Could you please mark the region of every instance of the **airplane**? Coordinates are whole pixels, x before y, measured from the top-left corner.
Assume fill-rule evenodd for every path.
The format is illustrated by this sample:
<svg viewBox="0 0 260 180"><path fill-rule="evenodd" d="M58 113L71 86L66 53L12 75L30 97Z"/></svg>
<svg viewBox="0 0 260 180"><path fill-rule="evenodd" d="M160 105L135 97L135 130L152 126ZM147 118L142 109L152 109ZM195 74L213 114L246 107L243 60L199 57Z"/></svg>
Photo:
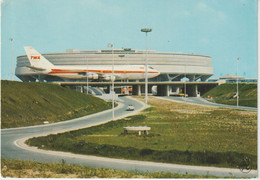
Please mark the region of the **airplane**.
<svg viewBox="0 0 260 180"><path fill-rule="evenodd" d="M145 65L114 65L114 76L112 76L112 66L96 66L90 65L92 66L62 65L55 65L53 64L43 56L31 47L24 47L25 50L30 63L31 64L26 66L33 71L41 75L46 75L55 76L64 79L82 79L103 80L107 81L116 80L123 80L127 79L130 80L145 79ZM152 78L158 76L160 73L152 67L147 67L147 77Z"/></svg>

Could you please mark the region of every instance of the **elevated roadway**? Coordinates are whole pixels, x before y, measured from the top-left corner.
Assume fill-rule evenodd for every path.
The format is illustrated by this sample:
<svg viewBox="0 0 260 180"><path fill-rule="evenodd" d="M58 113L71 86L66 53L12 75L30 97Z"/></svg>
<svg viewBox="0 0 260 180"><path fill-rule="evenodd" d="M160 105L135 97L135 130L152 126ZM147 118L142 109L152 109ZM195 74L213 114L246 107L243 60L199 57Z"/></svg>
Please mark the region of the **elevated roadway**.
<svg viewBox="0 0 260 180"><path fill-rule="evenodd" d="M178 85L182 86L186 84L187 85L213 85L217 86L219 84L216 82L205 82L191 81L187 82L177 81L168 81L166 82L148 82L149 85ZM82 85L86 86L87 84L91 86L102 86L111 85L112 82L77 82L53 82L53 84L57 84L63 86L71 86ZM115 85L123 86L132 85L145 85L145 82L114 82Z"/></svg>
<svg viewBox="0 0 260 180"><path fill-rule="evenodd" d="M187 89L185 90L188 95L192 97L196 97L198 93L202 94L217 86L219 84L216 82L208 82L190 81L186 82L178 81L168 81L166 82L149 82L148 85L148 90L150 94L152 92L151 88L153 87L151 86L157 86L157 95L162 96L169 96L172 88L173 87ZM97 86L101 87L108 86L109 88L107 89L111 89L110 86L112 85L112 82L61 82L56 82L53 84L57 84L63 86L81 86L81 87L89 85L90 86ZM133 86L133 90L132 94L135 95L141 95L142 91L142 87L146 86L145 85L145 82L114 82L115 86Z"/></svg>

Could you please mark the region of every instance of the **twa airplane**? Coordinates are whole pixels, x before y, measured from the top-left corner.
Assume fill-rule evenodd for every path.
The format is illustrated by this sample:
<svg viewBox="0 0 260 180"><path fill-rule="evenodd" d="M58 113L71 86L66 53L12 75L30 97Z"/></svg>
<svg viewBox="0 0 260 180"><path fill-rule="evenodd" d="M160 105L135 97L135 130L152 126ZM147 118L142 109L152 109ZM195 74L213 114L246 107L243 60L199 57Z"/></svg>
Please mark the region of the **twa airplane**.
<svg viewBox="0 0 260 180"><path fill-rule="evenodd" d="M104 80L108 81L111 80L122 80L126 79L130 80L143 79L145 78L145 66L141 65L114 65L114 75L112 78L112 67L110 66L105 67L99 66L78 66L72 65L68 66L60 65L54 65L34 49L31 47L24 47L31 66L26 66L41 75L46 75L55 76L64 79L81 79ZM152 78L157 76L161 73L151 67L148 67L147 73L148 78Z"/></svg>

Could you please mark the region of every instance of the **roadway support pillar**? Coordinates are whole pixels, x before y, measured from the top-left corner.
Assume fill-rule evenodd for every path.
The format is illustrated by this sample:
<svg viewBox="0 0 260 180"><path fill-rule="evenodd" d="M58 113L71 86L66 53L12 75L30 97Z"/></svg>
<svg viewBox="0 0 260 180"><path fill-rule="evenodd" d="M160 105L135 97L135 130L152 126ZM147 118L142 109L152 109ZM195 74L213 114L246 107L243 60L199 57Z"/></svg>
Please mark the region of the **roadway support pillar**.
<svg viewBox="0 0 260 180"><path fill-rule="evenodd" d="M189 97L197 97L197 85L188 85L186 86L187 90L186 91Z"/></svg>
<svg viewBox="0 0 260 180"><path fill-rule="evenodd" d="M170 94L170 86L168 85L158 85L157 88L157 95L160 96L169 96Z"/></svg>
<svg viewBox="0 0 260 180"><path fill-rule="evenodd" d="M198 90L198 85L196 83L195 87L196 97L200 97L200 92Z"/></svg>
<svg viewBox="0 0 260 180"><path fill-rule="evenodd" d="M136 95L141 96L141 86L139 85L133 85L132 92L133 95Z"/></svg>
<svg viewBox="0 0 260 180"><path fill-rule="evenodd" d="M105 93L109 94L110 92L110 86L112 85L107 85L105 91L104 89Z"/></svg>
<svg viewBox="0 0 260 180"><path fill-rule="evenodd" d="M171 92L175 94L180 94L180 87L179 87L175 85L174 84L171 88Z"/></svg>
<svg viewBox="0 0 260 180"><path fill-rule="evenodd" d="M170 85L166 85L166 96L169 96L171 91Z"/></svg>
<svg viewBox="0 0 260 180"><path fill-rule="evenodd" d="M83 93L84 93L84 86L82 84L80 87L80 92Z"/></svg>
<svg viewBox="0 0 260 180"><path fill-rule="evenodd" d="M151 94L152 92L152 88L153 86L152 85L148 85L148 94Z"/></svg>
<svg viewBox="0 0 260 180"><path fill-rule="evenodd" d="M176 93L179 94L180 94L180 87L176 87Z"/></svg>

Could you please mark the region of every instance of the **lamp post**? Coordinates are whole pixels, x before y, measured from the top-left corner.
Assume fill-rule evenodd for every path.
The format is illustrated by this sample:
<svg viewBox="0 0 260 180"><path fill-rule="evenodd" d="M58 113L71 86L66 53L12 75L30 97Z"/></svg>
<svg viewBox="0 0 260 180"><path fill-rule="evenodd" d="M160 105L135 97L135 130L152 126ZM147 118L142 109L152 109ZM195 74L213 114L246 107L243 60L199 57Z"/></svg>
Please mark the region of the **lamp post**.
<svg viewBox="0 0 260 180"><path fill-rule="evenodd" d="M121 54L117 56L121 58L121 63L124 56L125 58L125 55ZM121 82L124 82L124 80L121 80ZM122 86L121 87L122 89ZM126 90L126 87L125 88Z"/></svg>
<svg viewBox="0 0 260 180"><path fill-rule="evenodd" d="M147 71L148 71L147 64L147 60L148 62L147 57L148 52L147 50L148 42L147 44L148 40L147 37L148 37L147 33L152 31L152 29L150 28L145 28L141 29L141 32L145 32L146 34L146 51L145 66L145 103L147 107L148 95L148 80Z"/></svg>
<svg viewBox="0 0 260 180"><path fill-rule="evenodd" d="M184 86L185 84L184 91L184 98L186 103L186 63L185 65L185 75Z"/></svg>
<svg viewBox="0 0 260 180"><path fill-rule="evenodd" d="M239 95L238 82L238 63L240 59L240 57L238 57L237 60L237 94L236 92L237 96L237 109L239 105Z"/></svg>
<svg viewBox="0 0 260 180"><path fill-rule="evenodd" d="M14 74L13 63L14 65L13 58L13 43L14 39L12 38L10 38L10 40L12 44L12 82L14 79Z"/></svg>
<svg viewBox="0 0 260 180"><path fill-rule="evenodd" d="M128 55L131 50L131 48L124 48L124 51L127 51L126 56L127 54L126 59L126 66L130 64L129 63L127 59L128 58L130 57ZM126 94L129 94L129 88L128 90L129 86L127 86L127 89ZM126 81L127 82L129 82L128 75Z"/></svg>
<svg viewBox="0 0 260 180"><path fill-rule="evenodd" d="M114 120L114 46L111 42L110 44L109 42L108 47L112 48L112 75L111 79L112 83L112 91L111 89L112 93L112 120Z"/></svg>
<svg viewBox="0 0 260 180"><path fill-rule="evenodd" d="M132 51L131 50L131 48L124 48L124 51L127 51L126 55L127 53L126 60L126 65L129 65L129 63L127 59L128 57L129 59L128 52ZM128 81L128 76L127 78L127 83Z"/></svg>
<svg viewBox="0 0 260 180"><path fill-rule="evenodd" d="M88 85L88 60L85 55L85 58L87 62L87 69L86 73L87 79L87 95L88 93L89 88Z"/></svg>

